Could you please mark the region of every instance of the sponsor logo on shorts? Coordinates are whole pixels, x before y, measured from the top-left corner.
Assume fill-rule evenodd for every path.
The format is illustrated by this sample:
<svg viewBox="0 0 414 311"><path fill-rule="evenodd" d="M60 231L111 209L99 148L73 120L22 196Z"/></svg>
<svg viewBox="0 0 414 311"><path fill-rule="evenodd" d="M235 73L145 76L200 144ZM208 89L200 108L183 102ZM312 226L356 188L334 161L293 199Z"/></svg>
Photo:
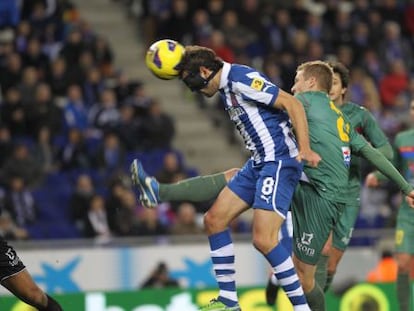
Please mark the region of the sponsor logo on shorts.
<svg viewBox="0 0 414 311"><path fill-rule="evenodd" d="M315 252L315 249L308 246L311 244L314 234L312 233L307 233L303 232L301 239L296 241L296 246L299 251L303 253L307 256L314 256Z"/></svg>
<svg viewBox="0 0 414 311"><path fill-rule="evenodd" d="M267 204L269 204L271 197L270 196L266 196L262 194L261 197L262 200L263 198L264 202L265 200Z"/></svg>

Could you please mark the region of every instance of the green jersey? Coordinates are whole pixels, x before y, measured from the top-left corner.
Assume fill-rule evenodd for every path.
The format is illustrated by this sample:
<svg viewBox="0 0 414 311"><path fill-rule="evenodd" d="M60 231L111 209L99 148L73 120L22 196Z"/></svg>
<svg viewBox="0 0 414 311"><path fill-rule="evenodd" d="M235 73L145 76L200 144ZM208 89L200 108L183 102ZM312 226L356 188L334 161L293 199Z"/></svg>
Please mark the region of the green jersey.
<svg viewBox="0 0 414 311"><path fill-rule="evenodd" d="M401 132L396 136L394 143L395 155L395 162L396 166L400 171L407 181L412 185L414 185L414 129ZM408 207L404 199L403 201L403 206Z"/></svg>
<svg viewBox="0 0 414 311"><path fill-rule="evenodd" d="M351 150L356 153L367 144L367 141L357 134L351 126L348 119L334 104L325 92L304 92L295 96L300 100L304 107L307 116L311 148L321 156L322 160L316 168L305 165L304 169L304 173L320 195L329 200L337 202L346 203L348 195L347 193L351 155Z"/></svg>
<svg viewBox="0 0 414 311"><path fill-rule="evenodd" d="M379 126L374 117L367 109L351 102L347 102L340 107L339 108L348 118L355 131L365 137L370 142L373 147L377 148L386 145L388 141L386 136ZM361 158L355 155L352 155L349 176L348 190L349 198L352 200L359 197L360 193L361 177L361 172L360 168L361 164Z"/></svg>
<svg viewBox="0 0 414 311"><path fill-rule="evenodd" d="M414 185L414 129L401 132L396 136L394 143L395 153L395 164L405 178L410 184ZM414 209L410 208L406 201L403 200L398 212L396 230L396 248L397 252L412 254L414 254Z"/></svg>

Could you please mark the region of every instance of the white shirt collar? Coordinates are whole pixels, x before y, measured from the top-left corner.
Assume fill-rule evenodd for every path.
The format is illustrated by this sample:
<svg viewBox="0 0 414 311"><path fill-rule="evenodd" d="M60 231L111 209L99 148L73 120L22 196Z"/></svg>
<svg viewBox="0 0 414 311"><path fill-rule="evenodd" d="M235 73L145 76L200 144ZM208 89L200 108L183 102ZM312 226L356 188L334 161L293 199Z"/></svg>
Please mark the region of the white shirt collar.
<svg viewBox="0 0 414 311"><path fill-rule="evenodd" d="M222 89L226 87L228 83L228 76L231 68L231 64L227 62L223 62L223 65L221 73L219 89Z"/></svg>

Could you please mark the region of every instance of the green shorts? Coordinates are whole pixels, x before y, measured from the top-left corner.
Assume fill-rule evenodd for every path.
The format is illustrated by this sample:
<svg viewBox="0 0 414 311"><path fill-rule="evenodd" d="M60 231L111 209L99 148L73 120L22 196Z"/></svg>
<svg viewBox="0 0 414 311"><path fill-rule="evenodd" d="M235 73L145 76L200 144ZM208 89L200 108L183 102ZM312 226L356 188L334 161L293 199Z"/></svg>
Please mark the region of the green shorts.
<svg viewBox="0 0 414 311"><path fill-rule="evenodd" d="M359 213L360 207L360 202L359 197L347 203L346 203L342 214L338 222L333 229L333 234L332 239L333 237L332 246L344 252L350 241L354 227L356 221Z"/></svg>
<svg viewBox="0 0 414 311"><path fill-rule="evenodd" d="M407 253L413 255L414 253L414 209L409 207L405 202L401 206L398 212L396 228L395 237L396 253Z"/></svg>
<svg viewBox="0 0 414 311"><path fill-rule="evenodd" d="M339 203L328 200L320 196L312 185L301 182L297 187L293 198L292 205L294 249L295 256L303 262L308 264L315 265L318 261L322 251L331 231L337 222L338 222L344 208L344 204Z"/></svg>

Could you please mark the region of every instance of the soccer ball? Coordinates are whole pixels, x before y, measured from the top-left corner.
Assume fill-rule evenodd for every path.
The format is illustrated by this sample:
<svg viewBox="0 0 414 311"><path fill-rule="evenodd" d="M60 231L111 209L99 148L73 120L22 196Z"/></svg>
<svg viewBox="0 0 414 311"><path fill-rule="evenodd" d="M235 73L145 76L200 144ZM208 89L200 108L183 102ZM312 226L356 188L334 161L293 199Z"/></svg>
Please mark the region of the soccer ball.
<svg viewBox="0 0 414 311"><path fill-rule="evenodd" d="M173 40L168 39L165 39L154 42L148 49L146 53L146 60L145 58L146 65L153 74L157 77L161 79L168 80L176 78L179 74L179 71L177 70L177 66L180 62L184 54L185 50L184 46L177 42Z"/></svg>

